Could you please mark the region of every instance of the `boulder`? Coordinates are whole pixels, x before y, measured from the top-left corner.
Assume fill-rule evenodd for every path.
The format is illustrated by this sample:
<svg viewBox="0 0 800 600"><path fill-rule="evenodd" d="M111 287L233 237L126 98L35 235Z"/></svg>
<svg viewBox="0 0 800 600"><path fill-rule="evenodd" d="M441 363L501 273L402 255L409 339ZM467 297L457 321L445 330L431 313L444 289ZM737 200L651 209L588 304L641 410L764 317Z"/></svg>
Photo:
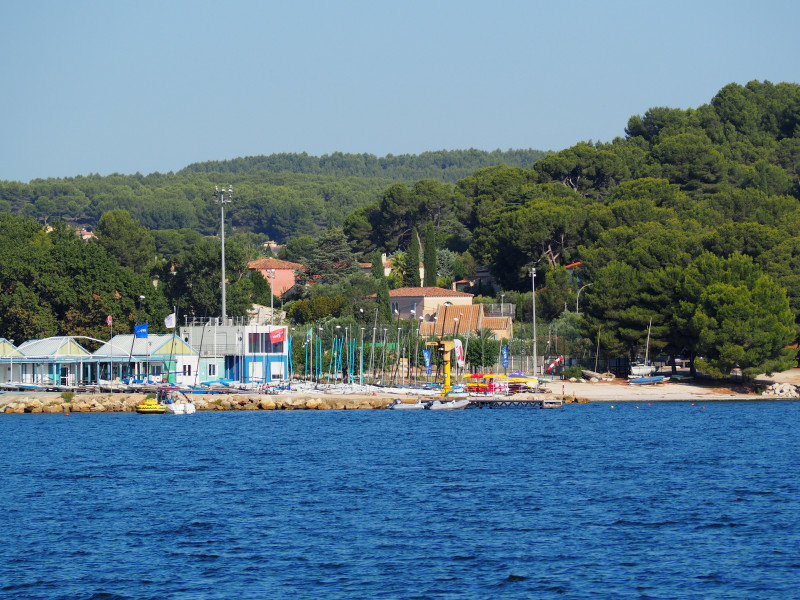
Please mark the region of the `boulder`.
<svg viewBox="0 0 800 600"><path fill-rule="evenodd" d="M257 405L259 409L266 410L275 410L276 404L274 400L268 397L264 397L259 400Z"/></svg>
<svg viewBox="0 0 800 600"><path fill-rule="evenodd" d="M43 403L39 400L34 398L26 402L25 405L24 412L29 413L41 413L42 411Z"/></svg>

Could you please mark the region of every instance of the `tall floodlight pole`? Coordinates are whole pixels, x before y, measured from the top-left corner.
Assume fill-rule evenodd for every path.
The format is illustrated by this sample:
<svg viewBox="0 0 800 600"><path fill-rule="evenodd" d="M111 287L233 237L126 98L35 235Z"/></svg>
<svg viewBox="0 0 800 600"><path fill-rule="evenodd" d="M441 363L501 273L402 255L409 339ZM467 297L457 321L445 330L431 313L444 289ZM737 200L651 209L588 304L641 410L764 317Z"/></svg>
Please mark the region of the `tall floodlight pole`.
<svg viewBox="0 0 800 600"><path fill-rule="evenodd" d="M538 361L536 325L536 314L535 291L535 283L536 269L532 267L529 272L532 278L532 302L533 324L533 375L536 376L537 372L537 361Z"/></svg>
<svg viewBox="0 0 800 600"><path fill-rule="evenodd" d="M267 278L269 279L270 289L270 323L271 327L274 326L274 319L273 296L274 296L273 289L274 282L275 276L275 269L267 269Z"/></svg>
<svg viewBox="0 0 800 600"><path fill-rule="evenodd" d="M225 263L225 232L224 209L225 204L231 202L233 190L230 184L227 190L223 187L221 190L215 185L215 192L216 202L220 205L221 215L221 228L220 232L221 238L221 314L223 325L226 321L226 286Z"/></svg>
<svg viewBox="0 0 800 600"><path fill-rule="evenodd" d="M372 372L373 384L375 383L376 379L376 373L374 369L374 364L373 360L374 356L374 349L376 340L377 318L378 313L378 309L376 307L375 312L375 319L373 329L372 344L370 352L370 371Z"/></svg>

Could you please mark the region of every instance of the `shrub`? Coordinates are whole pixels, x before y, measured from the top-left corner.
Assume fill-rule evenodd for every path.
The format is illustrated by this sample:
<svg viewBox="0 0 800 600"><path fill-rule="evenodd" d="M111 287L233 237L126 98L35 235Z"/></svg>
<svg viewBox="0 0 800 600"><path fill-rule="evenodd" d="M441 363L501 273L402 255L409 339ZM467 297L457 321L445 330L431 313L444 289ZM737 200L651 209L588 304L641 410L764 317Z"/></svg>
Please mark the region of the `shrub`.
<svg viewBox="0 0 800 600"><path fill-rule="evenodd" d="M72 403L74 396L74 392L68 391L63 391L60 396L63 400L68 403Z"/></svg>

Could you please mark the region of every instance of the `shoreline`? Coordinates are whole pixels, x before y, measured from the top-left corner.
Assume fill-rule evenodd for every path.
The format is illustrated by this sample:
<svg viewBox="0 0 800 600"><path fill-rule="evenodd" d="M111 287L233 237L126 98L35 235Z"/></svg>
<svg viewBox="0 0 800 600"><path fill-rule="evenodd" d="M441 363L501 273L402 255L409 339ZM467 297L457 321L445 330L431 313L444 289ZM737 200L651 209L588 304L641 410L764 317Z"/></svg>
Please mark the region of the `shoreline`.
<svg viewBox="0 0 800 600"><path fill-rule="evenodd" d="M791 373L788 381L775 381L776 378L763 378L748 385L718 382L678 382L639 386L631 385L625 380L589 382L554 381L549 383L550 394L515 394L515 398L561 398L565 404L600 402L633 403L640 402L699 402L797 400L800 383L800 373ZM314 390L290 391L273 394L242 393L211 395L188 395L199 411L240 410L344 410L385 409L396 397L435 399L408 389L381 389L371 393L347 392L336 393L336 388ZM60 392L5 392L0 395L0 413L134 412L136 406L148 396L144 393L76 394L67 401ZM755 386L768 392L755 394Z"/></svg>

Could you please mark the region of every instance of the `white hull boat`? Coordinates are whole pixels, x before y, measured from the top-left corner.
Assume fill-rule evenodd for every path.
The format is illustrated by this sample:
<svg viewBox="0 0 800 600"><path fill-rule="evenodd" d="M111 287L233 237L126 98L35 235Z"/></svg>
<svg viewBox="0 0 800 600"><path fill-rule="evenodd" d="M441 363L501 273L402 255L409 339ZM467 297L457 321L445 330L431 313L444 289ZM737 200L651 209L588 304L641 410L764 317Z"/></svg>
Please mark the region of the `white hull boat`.
<svg viewBox="0 0 800 600"><path fill-rule="evenodd" d="M165 404L165 412L168 414L192 414L196 412L196 407L194 403L184 402L180 402L174 403Z"/></svg>
<svg viewBox="0 0 800 600"><path fill-rule="evenodd" d="M641 363L632 363L630 366L630 377L646 377L652 375L656 372L656 367L654 366Z"/></svg>
<svg viewBox="0 0 800 600"><path fill-rule="evenodd" d="M431 410L456 410L465 409L469 405L470 401L467 399L455 399L451 400L435 400L429 404L427 408Z"/></svg>
<svg viewBox="0 0 800 600"><path fill-rule="evenodd" d="M397 397L392 403L387 406L387 409L396 410L418 410L425 409L429 403L428 401L424 402L419 399L413 402L409 400L404 401Z"/></svg>

